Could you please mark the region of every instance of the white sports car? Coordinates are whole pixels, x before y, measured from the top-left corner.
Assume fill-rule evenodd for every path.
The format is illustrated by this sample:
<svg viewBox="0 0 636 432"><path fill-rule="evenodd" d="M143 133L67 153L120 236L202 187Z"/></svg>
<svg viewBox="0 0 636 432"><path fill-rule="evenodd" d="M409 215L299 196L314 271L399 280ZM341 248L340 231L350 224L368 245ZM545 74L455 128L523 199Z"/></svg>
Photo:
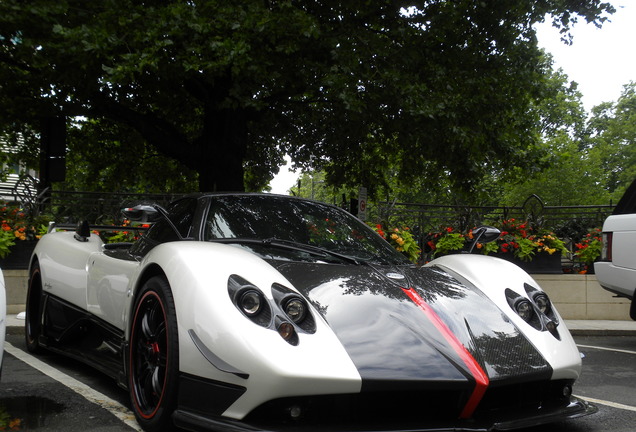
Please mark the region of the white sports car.
<svg viewBox="0 0 636 432"><path fill-rule="evenodd" d="M463 254L441 257L420 268L410 263L370 228L340 208L294 197L252 194L200 194L179 199L166 209L154 208L162 215L138 242L106 244L83 223L76 232L51 231L39 241L32 259L27 301L26 338L30 351L50 350L84 361L116 379L130 393L131 407L145 431L171 430L174 425L195 431L315 430L352 431L503 430L525 427L593 413L596 408L572 396L572 387L581 370L581 357L566 327L548 297L527 273L505 261L482 255ZM499 236L490 228L479 229L482 240Z"/></svg>

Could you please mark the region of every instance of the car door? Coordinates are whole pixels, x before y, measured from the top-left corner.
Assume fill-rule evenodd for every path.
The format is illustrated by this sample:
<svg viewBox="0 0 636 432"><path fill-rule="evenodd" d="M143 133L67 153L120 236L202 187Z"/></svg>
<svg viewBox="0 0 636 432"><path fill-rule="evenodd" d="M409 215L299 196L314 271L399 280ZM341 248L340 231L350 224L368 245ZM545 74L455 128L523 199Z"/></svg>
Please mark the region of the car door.
<svg viewBox="0 0 636 432"><path fill-rule="evenodd" d="M136 274L141 270L141 258L158 244L171 241L181 241L188 238L194 218L197 203L195 199L188 198L177 201L169 206L168 211L169 221L163 218L158 221L134 244L126 251L111 251L106 249L91 256L87 265L88 269L87 303L89 312L120 329L125 327L127 305L133 293L132 281L136 280Z"/></svg>

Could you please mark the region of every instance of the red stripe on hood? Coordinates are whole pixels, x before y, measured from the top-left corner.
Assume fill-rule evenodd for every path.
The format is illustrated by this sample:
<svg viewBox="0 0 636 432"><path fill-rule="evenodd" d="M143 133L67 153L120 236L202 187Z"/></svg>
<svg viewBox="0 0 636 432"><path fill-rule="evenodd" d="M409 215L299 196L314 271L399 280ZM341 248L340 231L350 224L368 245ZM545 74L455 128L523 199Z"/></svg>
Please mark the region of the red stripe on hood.
<svg viewBox="0 0 636 432"><path fill-rule="evenodd" d="M475 359L461 342L443 321L413 288L402 288L406 295L425 313L427 317L434 325L463 361L474 378L476 382L475 387L468 401L460 414L460 418L469 418L474 412L485 393L489 383L489 379L487 375Z"/></svg>

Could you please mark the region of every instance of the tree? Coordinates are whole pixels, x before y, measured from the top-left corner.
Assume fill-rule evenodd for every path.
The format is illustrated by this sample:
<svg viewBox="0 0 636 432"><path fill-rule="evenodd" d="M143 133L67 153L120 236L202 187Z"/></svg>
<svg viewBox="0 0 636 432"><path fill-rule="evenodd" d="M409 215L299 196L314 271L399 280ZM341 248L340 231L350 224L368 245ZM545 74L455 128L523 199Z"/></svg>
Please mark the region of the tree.
<svg viewBox="0 0 636 432"><path fill-rule="evenodd" d="M133 193L181 193L191 191L196 187L196 176L176 161L157 153L154 148L148 145L139 134L129 132L125 126L116 123L86 119L73 124L69 129L68 140L67 171L66 180L59 188L66 190L88 190L96 192L104 192L113 191Z"/></svg>
<svg viewBox="0 0 636 432"><path fill-rule="evenodd" d="M570 82L562 70L553 71L548 81L548 87L552 89L552 97L545 98L535 107L540 119L541 133L545 154L533 169L517 173L510 181L502 182L500 204L508 206L520 206L529 196L537 194L546 205L574 205L603 203L607 201L604 189L599 185L597 168L590 160L590 156L583 145L586 135L586 115L576 83Z"/></svg>
<svg viewBox="0 0 636 432"><path fill-rule="evenodd" d="M148 2L140 0L108 0L97 2L74 0L4 0L0 4L0 81L2 88L0 111L4 129L35 129L35 120L43 116L77 116L120 123L137 131L155 150L197 172L200 190L241 190L261 186L271 178L287 152L296 166L325 168L329 184L367 184L372 194L386 179L382 176L385 160L395 164L403 177L448 175L453 184L468 187L487 172L500 172L515 166L526 166L538 157L536 118L529 106L542 96L547 65L542 61L532 25L549 14L565 33L577 16L599 25L614 8L598 0L501 0L496 3L468 0L411 2L388 0L357 2L247 0L231 2L209 0Z"/></svg>
<svg viewBox="0 0 636 432"><path fill-rule="evenodd" d="M626 189L636 178L636 82L630 82L624 86L623 91L617 102L606 102L593 108L587 131L588 137L586 143L589 152L596 162L599 168L598 181L611 195L615 203L619 200Z"/></svg>

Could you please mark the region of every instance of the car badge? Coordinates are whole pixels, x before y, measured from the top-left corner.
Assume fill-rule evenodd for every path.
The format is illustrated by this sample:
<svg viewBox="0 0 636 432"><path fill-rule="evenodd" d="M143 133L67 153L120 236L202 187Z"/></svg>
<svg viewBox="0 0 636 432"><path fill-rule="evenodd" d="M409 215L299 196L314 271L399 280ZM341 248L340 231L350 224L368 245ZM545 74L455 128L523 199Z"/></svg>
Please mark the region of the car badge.
<svg viewBox="0 0 636 432"><path fill-rule="evenodd" d="M401 280L405 278L405 276L399 273L398 273L391 272L386 274L386 277L391 278L389 279Z"/></svg>

